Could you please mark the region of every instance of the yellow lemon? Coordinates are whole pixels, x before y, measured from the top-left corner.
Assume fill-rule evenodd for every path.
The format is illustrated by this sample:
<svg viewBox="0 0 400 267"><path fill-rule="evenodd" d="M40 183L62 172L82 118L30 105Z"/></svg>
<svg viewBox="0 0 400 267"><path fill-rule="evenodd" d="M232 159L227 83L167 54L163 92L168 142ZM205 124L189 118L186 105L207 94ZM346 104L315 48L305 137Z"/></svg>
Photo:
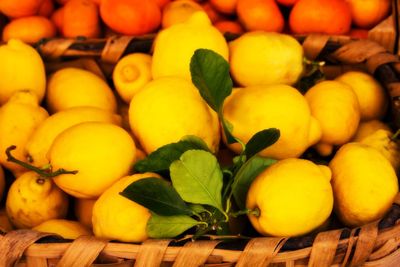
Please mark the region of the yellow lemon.
<svg viewBox="0 0 400 267"><path fill-rule="evenodd" d="M163 9L162 16L162 28L166 28L171 26L175 24L182 23L186 21L196 12L200 11L204 11L203 7L195 1L189 0L175 0L177 1L172 1L166 4Z"/></svg>
<svg viewBox="0 0 400 267"><path fill-rule="evenodd" d="M342 146L335 155L329 165L332 171L332 183L335 200L335 210L342 222L348 226L353 227L358 226L380 219L389 210L394 199L398 191L398 181L394 170L389 161L380 153L375 149L364 144L356 143L349 143Z"/></svg>
<svg viewBox="0 0 400 267"><path fill-rule="evenodd" d="M110 111L116 112L116 99L111 89L106 82L96 75L89 71L75 68L64 68L51 75L48 82L46 98L49 111L52 113L69 108L79 106L89 106L96 107Z"/></svg>
<svg viewBox="0 0 400 267"><path fill-rule="evenodd" d="M336 78L336 80L344 83L350 86L356 94L360 105L361 120L366 120L381 119L386 113L388 105L388 97L383 87L369 74L357 71L349 71Z"/></svg>
<svg viewBox="0 0 400 267"><path fill-rule="evenodd" d="M151 70L152 57L150 55L142 53L133 53L124 57L118 61L113 71L113 80L116 90L124 102L129 103L135 93L145 85L152 79Z"/></svg>
<svg viewBox="0 0 400 267"><path fill-rule="evenodd" d="M218 117L215 112L210 109L201 97L198 91L192 83L182 78L174 77L166 77L153 80L148 84L134 96L130 104L129 113L129 119L131 128L134 134L147 154L152 152L162 146L179 140L186 135L194 135L202 138L212 151L217 151L219 144L220 137Z"/></svg>
<svg viewBox="0 0 400 267"><path fill-rule="evenodd" d="M382 130L391 131L391 129L388 125L381 121L377 120L371 120L369 121L364 121L360 122L356 132L352 139L352 141L357 142L372 134L378 130Z"/></svg>
<svg viewBox="0 0 400 267"><path fill-rule="evenodd" d="M46 80L44 64L38 52L32 47L19 40L12 39L6 44L0 45L0 56L1 60L0 69L0 105L4 104L12 95L15 91L24 90L31 90L37 97L37 102L40 102L44 97L46 85Z"/></svg>
<svg viewBox="0 0 400 267"><path fill-rule="evenodd" d="M285 236L299 236L310 232L323 225L330 215L333 207L333 197L332 188L330 183L331 173L327 166L317 165L310 161L301 159L295 159L291 158L282 160L274 164L268 168L257 177L251 185L247 197L247 208L253 210L258 209L259 214L253 214L249 215L250 221L256 230L262 235Z"/></svg>
<svg viewBox="0 0 400 267"><path fill-rule="evenodd" d="M34 131L30 137L26 145L26 156L28 161L34 166L41 167L49 163L47 156L48 151L52 143L57 136L59 134L63 131L72 126L83 122L94 121L113 123L119 126L121 118L117 115L102 109L94 107L73 107L68 109L57 112L45 119Z"/></svg>
<svg viewBox="0 0 400 267"><path fill-rule="evenodd" d="M42 223L34 227L33 229L40 232L52 233L57 234L62 237L66 239L75 239L80 236L85 235L92 235L91 231L88 228L76 221L67 220L63 219L52 219L54 220L49 220Z"/></svg>
<svg viewBox="0 0 400 267"><path fill-rule="evenodd" d="M303 71L303 51L302 47L296 39L288 35L276 33L259 31L244 33L239 38L229 43L230 53L230 67L233 78L242 86L264 85L277 84L285 84L292 85L298 80Z"/></svg>
<svg viewBox="0 0 400 267"><path fill-rule="evenodd" d="M397 140L392 140L393 133L391 131L380 129L369 135L358 142L365 144L378 150L392 165L396 172L400 167L400 148L399 144Z"/></svg>
<svg viewBox="0 0 400 267"><path fill-rule="evenodd" d="M212 26L211 22L205 12L200 11L194 13L188 20L183 23L173 25L159 32L154 41L154 48L152 68L153 79L168 76L178 76L191 81L190 68L190 62L195 50L202 48L212 50L228 60L229 49L226 41L222 34L219 30Z"/></svg>
<svg viewBox="0 0 400 267"><path fill-rule="evenodd" d="M16 177L26 170L25 168L12 162L7 161L7 156L5 152L8 147L15 145L16 149L12 151L13 156L18 159L26 162L25 153L26 144L34 131L48 116L47 110L39 106L36 94L30 91L17 91L0 109L0 163L6 168L13 172Z"/></svg>
<svg viewBox="0 0 400 267"><path fill-rule="evenodd" d="M234 90L231 96L226 99L223 110L223 114L227 121L231 123L233 127L233 135L237 137L242 141L247 143L253 135L259 131L270 128L276 128L280 130L280 138L276 143L260 152L260 155L280 159L294 157L298 157L309 147L317 142L322 134L318 122L311 115L310 109L307 102L302 94L294 88L288 85L265 85L263 86L252 86L241 89ZM241 146L237 144L229 145L237 154L241 150Z"/></svg>
<svg viewBox="0 0 400 267"><path fill-rule="evenodd" d="M316 146L316 148L321 155L326 156L331 155L334 145L341 145L350 141L354 134L356 133L360 119L360 111L357 96L349 86L343 83L336 81L324 81L315 85L306 92L305 96L310 106L312 115L319 121L322 131L322 136L320 141Z"/></svg>
<svg viewBox="0 0 400 267"><path fill-rule="evenodd" d="M97 199L75 199L75 204L74 209L75 215L79 222L83 225L89 228L92 228L92 215L93 207Z"/></svg>
<svg viewBox="0 0 400 267"><path fill-rule="evenodd" d="M117 180L126 175L130 170L135 159L136 149L130 134L120 127L109 123L99 122L84 122L73 126L60 133L54 140L48 153L48 158L53 169L56 170L62 168L70 171L77 170L77 174L62 174L53 178L54 182L64 191L73 196L80 198L95 198L99 196L111 185Z"/></svg>
<svg viewBox="0 0 400 267"><path fill-rule="evenodd" d="M8 217L14 226L18 228L31 228L41 223L50 219L63 218L66 216L68 208L68 197L62 190L57 187L51 179L41 177L36 173L31 171L23 174L14 181L9 189L6 201L6 209Z"/></svg>
<svg viewBox="0 0 400 267"><path fill-rule="evenodd" d="M142 242L148 238L146 230L147 221L148 221L151 215L148 209L120 195L121 192L132 183L142 178L155 177L159 177L159 175L152 173L144 173L142 174L135 174L131 176L126 176L119 180L104 192L96 202L93 209L92 221L94 234L99 237L126 242Z"/></svg>

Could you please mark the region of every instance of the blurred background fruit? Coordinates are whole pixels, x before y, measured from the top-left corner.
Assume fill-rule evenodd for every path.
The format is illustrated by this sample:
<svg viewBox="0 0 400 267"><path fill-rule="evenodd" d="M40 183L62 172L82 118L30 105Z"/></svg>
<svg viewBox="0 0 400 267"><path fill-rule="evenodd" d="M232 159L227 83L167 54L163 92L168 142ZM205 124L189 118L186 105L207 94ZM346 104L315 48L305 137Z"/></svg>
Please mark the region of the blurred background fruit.
<svg viewBox="0 0 400 267"><path fill-rule="evenodd" d="M56 28L50 20L45 17L37 16L33 16L29 17L24 17L13 20L5 26L2 35L2 39L5 43L11 39L18 39L26 43L34 44L39 41L43 38L50 38L56 36Z"/></svg>
<svg viewBox="0 0 400 267"><path fill-rule="evenodd" d="M140 0L102 0L100 6L100 14L104 23L113 30L118 33L128 35L138 35L148 33L156 30L160 26L161 20L161 10L157 3L153 0L148 0L144 1Z"/></svg>
<svg viewBox="0 0 400 267"><path fill-rule="evenodd" d="M188 20L195 12L200 11L204 11L201 5L193 1L189 0L177 0L169 3L164 7L162 15L162 28L167 28L172 25L184 22Z"/></svg>
<svg viewBox="0 0 400 267"><path fill-rule="evenodd" d="M388 16L391 10L392 0L346 0L349 4L351 11L352 18L353 24L359 27L369 29L375 26L386 17Z"/></svg>

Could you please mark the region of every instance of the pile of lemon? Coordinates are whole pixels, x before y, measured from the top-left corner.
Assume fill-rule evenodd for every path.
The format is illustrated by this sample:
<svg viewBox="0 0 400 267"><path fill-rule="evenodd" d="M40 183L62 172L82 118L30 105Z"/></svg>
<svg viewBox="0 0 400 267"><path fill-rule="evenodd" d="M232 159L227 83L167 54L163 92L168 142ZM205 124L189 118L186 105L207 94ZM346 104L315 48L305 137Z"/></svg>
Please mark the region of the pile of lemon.
<svg viewBox="0 0 400 267"><path fill-rule="evenodd" d="M301 45L291 36L275 33L249 32L228 44L217 29L213 27L204 13L198 12L186 21L162 30L155 39L152 55L137 53L127 55L116 64L112 77L115 90L102 78L86 70L71 68L60 69L47 77L42 59L33 48L17 40L11 40L0 48L0 164L15 177L6 195L6 215L12 225L2 224L2 229L28 228L57 233L67 238L93 233L97 236L123 241L140 242L147 238L146 225L151 213L146 209L118 194L131 183L150 174L132 174L134 163L162 146L179 140L185 135L195 135L203 139L212 152L217 153L225 139L222 135L217 114L207 105L191 81L189 64L194 51L199 48L211 49L229 61L233 78L237 86L224 103L223 116L233 125L233 134L245 143L258 131L269 128L279 128L281 136L276 143L260 152L261 156L274 158L279 160L259 175L250 187L247 199L247 208L260 210L258 214L248 215L253 227L263 235L296 236L308 233L325 225L329 219L333 209L345 225L353 227L368 223L381 218L389 209L398 191L397 171L399 166L399 149L390 127L381 121L386 113L388 104L384 89L368 74L354 71L346 73L334 80L319 82L303 95L294 86L304 72L304 57ZM310 148L331 159L328 165L319 165L300 157ZM17 160L40 168L42 174L28 169L9 160L5 150L11 146L17 146L10 152ZM66 220L67 211L73 203L77 221ZM51 178L44 175L61 169L68 171ZM224 144L236 153L240 153L241 146ZM0 189L4 190L4 174L1 170Z"/></svg>

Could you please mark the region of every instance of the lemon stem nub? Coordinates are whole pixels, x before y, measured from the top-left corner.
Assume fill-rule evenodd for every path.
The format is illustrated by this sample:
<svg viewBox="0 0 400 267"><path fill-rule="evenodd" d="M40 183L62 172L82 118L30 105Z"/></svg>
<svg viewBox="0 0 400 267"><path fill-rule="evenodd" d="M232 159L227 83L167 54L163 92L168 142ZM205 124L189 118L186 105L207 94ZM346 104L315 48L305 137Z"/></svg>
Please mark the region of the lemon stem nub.
<svg viewBox="0 0 400 267"><path fill-rule="evenodd" d="M70 171L63 169L59 169L53 172L50 168L46 169L42 169L34 166L22 161L17 159L11 155L11 151L16 149L16 145L12 145L6 149L7 161L13 162L25 168L35 172L41 176L43 177L50 178L55 177L62 174L75 174L79 172L77 170L71 171Z"/></svg>

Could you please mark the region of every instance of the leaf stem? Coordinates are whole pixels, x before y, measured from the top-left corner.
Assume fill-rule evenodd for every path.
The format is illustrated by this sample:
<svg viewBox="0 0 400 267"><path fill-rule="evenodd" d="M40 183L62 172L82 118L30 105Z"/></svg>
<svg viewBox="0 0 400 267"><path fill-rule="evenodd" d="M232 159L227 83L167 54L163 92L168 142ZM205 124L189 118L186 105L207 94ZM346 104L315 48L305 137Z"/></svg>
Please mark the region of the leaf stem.
<svg viewBox="0 0 400 267"><path fill-rule="evenodd" d="M393 141L395 141L397 139L400 134L400 129L399 129L391 136L390 140Z"/></svg>
<svg viewBox="0 0 400 267"><path fill-rule="evenodd" d="M61 168L53 172L49 166L47 165L45 169L42 169L34 166L22 161L17 159L13 156L12 157L11 151L16 149L16 145L12 145L6 149L7 161L13 162L27 169L35 172L41 176L43 177L50 178L63 174L75 174L79 172L77 170L71 171L66 170Z"/></svg>
<svg viewBox="0 0 400 267"><path fill-rule="evenodd" d="M252 209L248 209L240 210L236 212L233 212L229 213L229 215L236 218L237 217L243 215L251 214L257 217L259 217L260 213L260 210L257 208L253 210Z"/></svg>

